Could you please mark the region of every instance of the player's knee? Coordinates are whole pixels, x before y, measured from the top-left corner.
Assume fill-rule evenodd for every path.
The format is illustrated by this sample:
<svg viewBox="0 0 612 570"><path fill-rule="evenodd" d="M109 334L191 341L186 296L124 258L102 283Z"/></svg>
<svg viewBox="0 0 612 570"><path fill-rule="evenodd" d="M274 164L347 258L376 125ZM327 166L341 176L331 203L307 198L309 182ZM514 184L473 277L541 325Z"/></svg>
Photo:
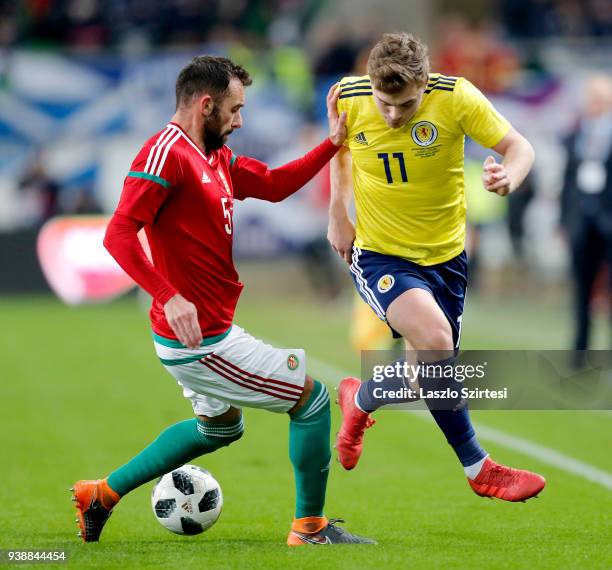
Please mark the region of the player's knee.
<svg viewBox="0 0 612 570"><path fill-rule="evenodd" d="M229 446L232 443L240 439L244 434L244 428L241 422L241 426L240 428L235 434L231 435L226 438L224 438L226 441L225 446Z"/></svg>
<svg viewBox="0 0 612 570"><path fill-rule="evenodd" d="M453 338L451 329L448 327L439 326L437 327L433 327L428 330L422 341L422 350L443 351L448 351L453 350Z"/></svg>
<svg viewBox="0 0 612 570"><path fill-rule="evenodd" d="M225 427L226 431L227 430L225 434L227 442L225 445L229 445L234 442L240 439L244 434L244 423L242 414L237 421L233 424Z"/></svg>
<svg viewBox="0 0 612 570"><path fill-rule="evenodd" d="M244 433L244 422L241 415L235 422L226 423L204 422L198 419L198 425L197 429L199 434L202 439L202 445L209 450L211 445L216 449L221 447L225 447L240 439Z"/></svg>

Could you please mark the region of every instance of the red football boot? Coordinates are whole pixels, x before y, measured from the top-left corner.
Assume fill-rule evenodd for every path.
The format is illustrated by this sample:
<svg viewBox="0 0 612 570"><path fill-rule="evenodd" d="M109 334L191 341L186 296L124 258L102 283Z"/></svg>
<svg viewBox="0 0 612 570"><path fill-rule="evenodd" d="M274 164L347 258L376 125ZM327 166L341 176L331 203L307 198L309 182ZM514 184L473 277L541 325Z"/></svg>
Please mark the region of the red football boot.
<svg viewBox="0 0 612 570"><path fill-rule="evenodd" d="M342 424L337 436L335 446L338 452L338 458L345 470L352 470L358 463L362 450L364 431L375 423L374 419L357 407L355 403L355 395L362 383L357 378L347 377L340 382L338 389L338 403L342 413Z"/></svg>
<svg viewBox="0 0 612 570"><path fill-rule="evenodd" d="M545 488L546 481L541 475L525 470L515 469L498 464L487 457L478 476L473 480L468 478L468 482L476 494L483 497L497 498L511 502L524 501L537 495Z"/></svg>

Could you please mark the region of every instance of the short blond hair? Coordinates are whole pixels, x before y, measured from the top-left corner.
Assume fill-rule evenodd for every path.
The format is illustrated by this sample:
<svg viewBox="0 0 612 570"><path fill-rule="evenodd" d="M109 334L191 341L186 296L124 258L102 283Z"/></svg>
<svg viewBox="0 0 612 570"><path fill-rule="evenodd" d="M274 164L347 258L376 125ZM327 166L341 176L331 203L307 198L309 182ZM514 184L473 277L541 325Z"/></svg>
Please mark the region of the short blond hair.
<svg viewBox="0 0 612 570"><path fill-rule="evenodd" d="M428 49L426 45L408 33L386 33L371 51L368 60L367 71L375 88L385 93L394 94L400 92L409 84L425 85L428 79L429 67Z"/></svg>

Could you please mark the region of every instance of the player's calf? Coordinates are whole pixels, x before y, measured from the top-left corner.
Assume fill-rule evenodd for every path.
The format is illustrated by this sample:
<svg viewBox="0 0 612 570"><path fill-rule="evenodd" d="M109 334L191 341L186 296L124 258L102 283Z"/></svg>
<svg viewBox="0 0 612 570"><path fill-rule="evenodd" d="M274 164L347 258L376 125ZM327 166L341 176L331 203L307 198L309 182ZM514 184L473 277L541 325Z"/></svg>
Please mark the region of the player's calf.
<svg viewBox="0 0 612 570"><path fill-rule="evenodd" d="M234 421L226 423L216 423L208 421L202 421L195 418L179 422L167 428L149 445L127 463L114 471L108 476L108 483L119 495L123 496L140 486L192 460L205 454L211 453L236 441L242 436L244 429L242 417L240 415Z"/></svg>
<svg viewBox="0 0 612 570"><path fill-rule="evenodd" d="M290 457L294 470L296 485L296 506L295 517L287 541L288 545L351 543L372 543L372 540L356 536L334 525L339 519L328 520L323 514L331 454L329 439L331 427L331 417L328 391L324 384L313 380L310 395L307 402L296 412L291 413L290 428Z"/></svg>
<svg viewBox="0 0 612 570"><path fill-rule="evenodd" d="M119 499L146 482L150 481L195 458L231 444L242 436L244 429L242 416L238 415L233 422L220 423L191 419L176 423L165 430L147 447L125 464L111 473L107 479L78 481L72 488L74 501L77 509L77 520L80 530L79 536L86 542L97 541L108 518Z"/></svg>

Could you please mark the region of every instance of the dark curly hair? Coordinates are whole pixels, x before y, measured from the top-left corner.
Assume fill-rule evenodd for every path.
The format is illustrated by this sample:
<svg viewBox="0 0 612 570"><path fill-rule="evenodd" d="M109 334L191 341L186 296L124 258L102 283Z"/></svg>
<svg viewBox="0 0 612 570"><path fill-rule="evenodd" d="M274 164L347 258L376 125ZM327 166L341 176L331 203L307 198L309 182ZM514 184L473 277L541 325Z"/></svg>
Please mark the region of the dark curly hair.
<svg viewBox="0 0 612 570"><path fill-rule="evenodd" d="M176 83L176 109L187 103L195 96L202 93L209 93L217 103L226 94L231 79L236 78L240 80L244 86L252 85L252 80L248 72L241 66L234 63L228 58L204 55L197 56L180 71Z"/></svg>

